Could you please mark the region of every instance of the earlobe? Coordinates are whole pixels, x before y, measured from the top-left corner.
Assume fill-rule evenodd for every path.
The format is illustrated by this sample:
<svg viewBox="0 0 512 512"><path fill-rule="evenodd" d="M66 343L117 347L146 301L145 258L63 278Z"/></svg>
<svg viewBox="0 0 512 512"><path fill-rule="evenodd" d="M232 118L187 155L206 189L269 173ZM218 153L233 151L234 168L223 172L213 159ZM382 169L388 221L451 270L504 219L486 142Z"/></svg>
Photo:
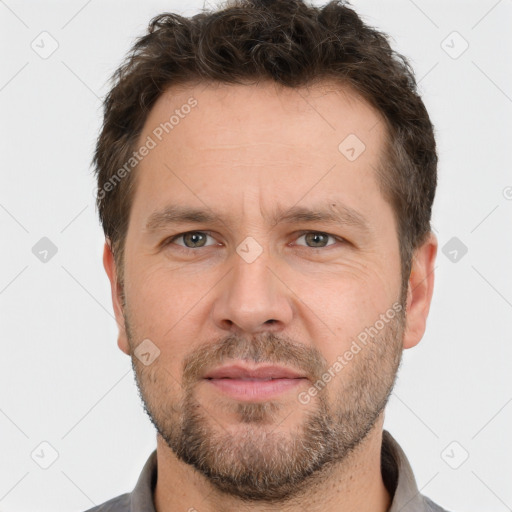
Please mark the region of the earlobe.
<svg viewBox="0 0 512 512"><path fill-rule="evenodd" d="M437 252L438 243L435 235L431 232L426 241L415 252L413 258L411 272L408 285L406 315L406 327L404 335L403 345L404 349L416 346L423 337L426 327L426 323L429 311L433 293L435 260Z"/></svg>
<svg viewBox="0 0 512 512"><path fill-rule="evenodd" d="M118 281L117 272L115 261L111 248L110 240L106 239L104 247L103 258L103 264L111 285L111 296L115 317L119 330L117 346L126 354L129 355L130 351L128 340L126 332L124 319L120 285Z"/></svg>

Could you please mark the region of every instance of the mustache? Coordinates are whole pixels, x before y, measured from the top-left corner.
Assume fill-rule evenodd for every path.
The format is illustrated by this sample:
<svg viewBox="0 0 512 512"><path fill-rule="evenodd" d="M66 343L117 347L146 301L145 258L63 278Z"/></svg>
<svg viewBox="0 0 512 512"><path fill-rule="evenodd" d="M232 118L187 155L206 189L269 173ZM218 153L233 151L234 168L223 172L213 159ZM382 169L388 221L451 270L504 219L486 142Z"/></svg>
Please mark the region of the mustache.
<svg viewBox="0 0 512 512"><path fill-rule="evenodd" d="M279 364L301 372L314 382L321 378L328 365L326 360L316 348L296 343L290 338L272 333L263 333L249 338L233 334L216 341L206 343L197 348L184 359L182 370L183 384L186 387L201 379L209 370L220 365L227 360L243 360L252 362L256 364L261 363Z"/></svg>

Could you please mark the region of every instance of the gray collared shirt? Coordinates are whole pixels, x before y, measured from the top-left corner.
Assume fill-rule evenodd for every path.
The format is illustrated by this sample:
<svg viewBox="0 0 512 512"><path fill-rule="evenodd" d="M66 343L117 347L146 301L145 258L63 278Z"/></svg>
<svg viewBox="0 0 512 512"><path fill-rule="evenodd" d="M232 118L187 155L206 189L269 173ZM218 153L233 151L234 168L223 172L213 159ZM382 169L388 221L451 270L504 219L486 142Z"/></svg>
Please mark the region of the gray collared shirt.
<svg viewBox="0 0 512 512"><path fill-rule="evenodd" d="M383 440L381 454L381 470L384 482L388 491L393 498L388 512L448 512L434 503L428 498L420 494L415 479L412 469L402 449L388 431L383 430ZM157 458L155 449L145 464L135 487L132 492L121 495L85 512L156 512L153 503L153 493L157 478Z"/></svg>

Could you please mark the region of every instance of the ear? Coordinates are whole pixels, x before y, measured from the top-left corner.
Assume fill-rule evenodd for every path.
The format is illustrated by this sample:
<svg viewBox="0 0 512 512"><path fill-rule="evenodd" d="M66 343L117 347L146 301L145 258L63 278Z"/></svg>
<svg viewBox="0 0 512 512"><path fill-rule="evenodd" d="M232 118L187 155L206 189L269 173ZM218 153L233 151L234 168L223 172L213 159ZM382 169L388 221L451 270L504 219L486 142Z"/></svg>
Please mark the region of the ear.
<svg viewBox="0 0 512 512"><path fill-rule="evenodd" d="M422 338L424 334L432 297L434 284L434 268L438 245L437 237L431 232L425 243L414 252L408 286L406 313L406 327L404 335L403 346L404 349L410 348L416 346Z"/></svg>
<svg viewBox="0 0 512 512"><path fill-rule="evenodd" d="M103 265L110 281L111 287L111 295L116 321L119 328L118 341L118 345L121 350L128 355L130 355L130 350L128 340L126 333L121 296L121 288L118 279L116 266L109 239L107 239L104 246L103 261Z"/></svg>

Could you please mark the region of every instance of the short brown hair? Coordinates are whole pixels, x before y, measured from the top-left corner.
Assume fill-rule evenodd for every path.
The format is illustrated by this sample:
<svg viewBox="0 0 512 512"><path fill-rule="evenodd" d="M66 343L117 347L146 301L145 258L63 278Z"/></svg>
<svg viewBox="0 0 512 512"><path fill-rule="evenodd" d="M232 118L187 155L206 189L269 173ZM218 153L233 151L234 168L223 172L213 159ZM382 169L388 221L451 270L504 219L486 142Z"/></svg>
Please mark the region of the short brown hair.
<svg viewBox="0 0 512 512"><path fill-rule="evenodd" d="M398 228L402 275L402 293L406 292L414 250L424 242L430 232L430 221L437 180L437 156L433 127L426 109L418 93L413 71L405 58L391 49L386 35L365 24L347 2L334 0L322 7L309 6L300 0L234 0L215 11L204 11L190 18L166 12L151 20L147 34L137 40L128 56L113 76L113 85L104 102L104 121L93 160L98 181L97 206L105 234L110 241L116 261L121 287L123 283L123 252L134 188L134 173L114 183L117 173L130 158L149 112L159 97L169 86L198 82L218 82L232 84L256 83L269 79L288 87L306 86L328 79L347 85L380 112L386 123L386 144L377 173L382 194L393 208Z"/></svg>

